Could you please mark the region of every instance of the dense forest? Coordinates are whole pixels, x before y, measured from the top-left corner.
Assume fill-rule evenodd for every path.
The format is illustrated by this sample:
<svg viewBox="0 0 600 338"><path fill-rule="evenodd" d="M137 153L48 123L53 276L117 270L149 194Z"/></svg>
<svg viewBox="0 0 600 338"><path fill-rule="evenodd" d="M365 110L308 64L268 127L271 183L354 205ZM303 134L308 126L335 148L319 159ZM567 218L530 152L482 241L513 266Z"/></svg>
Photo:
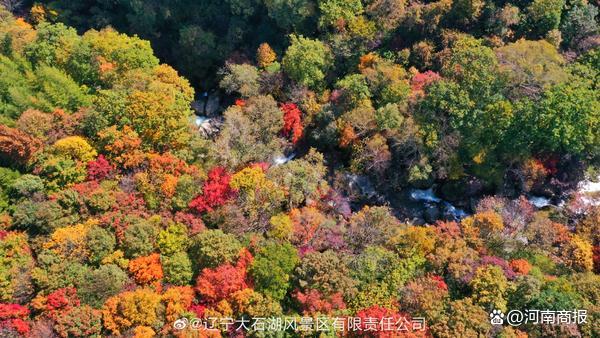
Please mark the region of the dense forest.
<svg viewBox="0 0 600 338"><path fill-rule="evenodd" d="M54 1L0 0L0 337L468 337L600 337L600 2L593 0L257 0L60 0ZM546 311L553 320L513 320L510 312Z"/></svg>

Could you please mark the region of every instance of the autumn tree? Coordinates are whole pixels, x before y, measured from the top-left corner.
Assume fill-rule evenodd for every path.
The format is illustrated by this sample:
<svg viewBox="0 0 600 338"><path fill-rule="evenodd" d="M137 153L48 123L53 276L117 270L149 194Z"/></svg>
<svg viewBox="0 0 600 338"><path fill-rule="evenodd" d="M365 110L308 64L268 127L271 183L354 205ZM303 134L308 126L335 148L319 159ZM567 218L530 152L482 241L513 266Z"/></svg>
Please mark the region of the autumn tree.
<svg viewBox="0 0 600 338"><path fill-rule="evenodd" d="M345 295L351 295L356 291L355 286L356 282L349 276L349 271L347 263L344 259L333 251L329 250L324 252L310 252L303 257L299 265L295 270L294 277L294 285L303 290L313 289L317 290L326 296L341 292Z"/></svg>
<svg viewBox="0 0 600 338"><path fill-rule="evenodd" d="M78 136L70 136L58 140L46 151L38 159L38 165L37 170L46 180L51 189L56 189L84 181L87 176L87 172L85 165L96 157L97 153L87 140Z"/></svg>
<svg viewBox="0 0 600 338"><path fill-rule="evenodd" d="M271 167L267 172L267 177L269 178L285 189L288 207L292 208L297 207L303 203L319 199L321 195L327 191L328 185L325 179L326 168L323 155L314 149L310 149L308 153L301 158L290 161L282 165Z"/></svg>
<svg viewBox="0 0 600 338"><path fill-rule="evenodd" d="M319 23L323 28L332 27L336 27L340 22L348 22L358 15L362 14L363 8L361 1L352 0L343 2L332 0L319 0L319 8L321 12L321 15L319 19Z"/></svg>
<svg viewBox="0 0 600 338"><path fill-rule="evenodd" d="M119 293L128 281L128 276L121 268L113 264L105 264L107 265L102 265L85 276L78 283L78 288L77 293L82 302L96 308L100 308L108 298L114 296Z"/></svg>
<svg viewBox="0 0 600 338"><path fill-rule="evenodd" d="M119 167L126 168L131 168L140 165L144 158L141 148L142 141L137 133L130 126L125 126L121 129L117 129L115 125L101 130L97 134L100 148L106 157L108 161L115 164Z"/></svg>
<svg viewBox="0 0 600 338"><path fill-rule="evenodd" d="M485 335L492 330L492 326L489 321L489 313L481 307L475 304L472 299L468 297L460 300L454 300L448 304L447 310L441 318L430 326L431 331L434 335L438 335L443 337L460 336L470 336ZM454 320L449 320L451 318Z"/></svg>
<svg viewBox="0 0 600 338"><path fill-rule="evenodd" d="M307 206L300 209L292 209L289 214L292 224L291 243L302 248L322 249L322 236L327 228L330 228L336 223L316 208L311 206ZM277 224L280 226L285 226L285 224ZM285 220L280 220L280 222L285 222Z"/></svg>
<svg viewBox="0 0 600 338"><path fill-rule="evenodd" d="M487 27L488 31L503 40L511 39L515 34L515 30L521 21L521 15L522 17L521 9L513 4L506 3L503 7L496 8L492 16L487 21Z"/></svg>
<svg viewBox="0 0 600 338"><path fill-rule="evenodd" d="M227 64L223 70L221 71L222 79L219 86L224 89L228 93L237 93L243 97L246 98L258 95L259 85L258 81L259 77L258 70L254 66L246 64Z"/></svg>
<svg viewBox="0 0 600 338"><path fill-rule="evenodd" d="M102 328L102 316L101 311L86 305L75 307L63 315L56 318L56 323L53 327L61 337L86 337L100 335Z"/></svg>
<svg viewBox="0 0 600 338"><path fill-rule="evenodd" d="M112 174L114 170L113 166L109 163L103 155L99 155L97 159L87 163L87 180L93 180L100 181L108 177Z"/></svg>
<svg viewBox="0 0 600 338"><path fill-rule="evenodd" d="M235 293L232 300L233 309L237 313L244 313L245 315L254 317L257 316L263 317L276 316L282 316L282 308L280 304L269 297L262 294L251 289L245 289Z"/></svg>
<svg viewBox="0 0 600 338"><path fill-rule="evenodd" d="M348 229L345 235L346 239L356 251L360 251L370 245L382 244L398 230L399 224L398 220L392 215L387 207L372 207L366 206L360 211L352 216L349 222Z"/></svg>
<svg viewBox="0 0 600 338"><path fill-rule="evenodd" d="M525 235L529 240L532 245L549 250L553 247L563 245L568 241L569 237L568 231L564 225L552 221L544 214L537 214L527 225L524 232Z"/></svg>
<svg viewBox="0 0 600 338"><path fill-rule="evenodd" d="M434 275L427 275L410 281L401 289L401 302L405 307L406 311L414 315L424 316L435 322L444 312L450 298L447 285L442 277Z"/></svg>
<svg viewBox="0 0 600 338"><path fill-rule="evenodd" d="M164 275L161 263L159 254L152 254L148 256L144 256L133 259L129 262L129 271L133 276L133 277L138 284L145 285L158 282L162 279Z"/></svg>
<svg viewBox="0 0 600 338"><path fill-rule="evenodd" d="M298 291L294 294L294 298L297 300L301 307L303 314L330 314L347 308L343 298L342 292L338 292L328 296L324 296L320 291L314 289L310 289L304 292Z"/></svg>
<svg viewBox="0 0 600 338"><path fill-rule="evenodd" d="M372 131L376 129L375 110L371 105L361 105L342 114L336 122L339 132L339 147L346 148L355 144L363 138L369 135Z"/></svg>
<svg viewBox="0 0 600 338"><path fill-rule="evenodd" d="M464 219L461 223L464 228L465 233L471 233L475 235L485 239L489 239L498 234L504 229L503 221L500 215L492 211L488 211L484 212L478 213L470 217Z"/></svg>
<svg viewBox="0 0 600 338"><path fill-rule="evenodd" d="M42 140L47 140L48 135L55 126L53 126L55 119L51 114L42 112L38 110L32 109L28 109L21 114L15 124L16 128L30 135Z"/></svg>
<svg viewBox="0 0 600 338"><path fill-rule="evenodd" d="M247 264L252 260L252 256L246 251L240 258L235 265L227 263L212 269L207 267L201 271L196 282L196 290L207 304L215 304L223 300L230 299L235 293L244 289L248 288L247 271L246 273Z"/></svg>
<svg viewBox="0 0 600 338"><path fill-rule="evenodd" d="M295 35L290 35L291 45L286 51L282 61L283 68L291 78L301 84L313 89L317 89L321 87L329 69L333 64L331 53L326 45L319 41Z"/></svg>
<svg viewBox="0 0 600 338"><path fill-rule="evenodd" d="M39 148L41 144L38 140L16 129L11 128L5 125L0 125L0 160L2 164L7 166L14 165L25 165L31 160L33 155Z"/></svg>
<svg viewBox="0 0 600 338"><path fill-rule="evenodd" d="M401 259L393 252L382 247L374 246L370 246L354 258L350 264L352 270L351 275L358 283L358 288L359 292L354 298L349 300L348 304L354 309L362 307L375 305L386 306L393 306L398 290L402 288L406 282L414 277L422 267L425 260L423 257L413 257Z"/></svg>
<svg viewBox="0 0 600 338"><path fill-rule="evenodd" d="M434 252L430 254L427 258L429 262L432 266L435 273L451 277L451 280L460 284L464 283L463 276L473 273L473 263L479 259L478 252L468 246L464 239L459 236L454 238L442 236L437 240Z"/></svg>
<svg viewBox="0 0 600 338"><path fill-rule="evenodd" d="M194 298L194 292L192 288L188 286L183 286L181 287L171 287L164 292L162 296L162 301L165 305L165 314L166 320L172 322L180 318L190 307Z"/></svg>
<svg viewBox="0 0 600 338"><path fill-rule="evenodd" d="M188 239L187 230L184 224L176 223L170 225L165 229L158 233L157 241L157 245L162 255L171 255L177 252L184 251L187 249L187 237Z"/></svg>
<svg viewBox="0 0 600 338"><path fill-rule="evenodd" d="M53 232L50 236L49 240L44 243L43 248L51 251L63 259L68 260L85 261L89 255L88 246L86 242L88 232L92 226L94 226L96 222L94 220L68 227L62 227Z"/></svg>
<svg viewBox="0 0 600 338"><path fill-rule="evenodd" d="M284 125L282 131L285 136L291 138L292 143L296 144L302 136L303 131L302 118L301 120L302 113L298 107L293 103L282 104L281 108L284 113L283 117L284 121Z"/></svg>
<svg viewBox="0 0 600 338"><path fill-rule="evenodd" d="M190 255L197 264L202 267L214 268L222 264L234 262L238 256L242 247L238 240L233 235L224 233L220 230L206 230L193 237L193 243L190 249Z"/></svg>
<svg viewBox="0 0 600 338"><path fill-rule="evenodd" d="M570 280L575 290L582 298L582 303L584 307L589 306L593 313L593 317L597 315L598 301L598 295L595 291L595 287L599 280L598 274L588 273L578 274L570 276ZM583 335L594 335L599 331L593 326L588 323L579 328Z"/></svg>
<svg viewBox="0 0 600 338"><path fill-rule="evenodd" d="M82 49L81 53L90 53L86 55L91 59L93 65L98 68L84 72L80 72L82 80L93 81L110 84L114 81L120 80L118 76L132 70L139 69L149 70L159 65L158 59L154 56L149 41L143 40L136 36L130 36L120 33L113 29L108 28L99 31L91 30L85 33L82 37L83 43L89 45L89 51ZM87 78L83 76L90 73L97 76ZM86 67L86 65L81 65L81 67Z"/></svg>
<svg viewBox="0 0 600 338"><path fill-rule="evenodd" d="M506 311L506 294L508 287L508 283L501 269L496 266L489 265L480 267L475 271L475 275L469 284L473 290L473 301L488 310L494 309L498 309L502 311Z"/></svg>
<svg viewBox="0 0 600 338"><path fill-rule="evenodd" d="M69 137L63 138L55 142L53 146L53 152L58 156L65 156L82 163L86 163L95 159L97 153L93 147L84 139L78 136L73 136Z"/></svg>
<svg viewBox="0 0 600 338"><path fill-rule="evenodd" d="M164 281L171 284L178 285L185 285L189 284L192 279L193 274L192 263L187 253L183 252L176 252L171 255L167 256L161 256L161 261L162 267L164 274Z"/></svg>
<svg viewBox="0 0 600 338"><path fill-rule="evenodd" d="M189 134L188 125L191 114L188 98L183 97L173 85L159 82L149 91L136 91L129 95L124 117L130 122L134 129L140 136L144 145L152 149L160 150L173 149L180 149L189 139Z"/></svg>
<svg viewBox="0 0 600 338"><path fill-rule="evenodd" d="M375 54L367 54L360 58L365 62L359 63L359 69L361 73L365 78L369 87L369 91L373 96L373 101L379 106L383 106L389 103L403 105L410 94L410 85L408 79L408 74L404 68L400 65L392 62Z"/></svg>
<svg viewBox="0 0 600 338"><path fill-rule="evenodd" d="M159 313L161 298L159 295L149 289L141 289L130 291L126 291L107 300L102 309L103 323L104 327L109 330L114 334L118 334L138 325L144 325L154 327L158 327L160 319Z"/></svg>
<svg viewBox="0 0 600 338"><path fill-rule="evenodd" d="M245 168L233 175L230 182L230 186L237 191L237 202L241 205L245 215L252 228L260 231L261 228L265 228L271 216L278 212L284 199L284 193L274 182L268 179L263 169L258 166Z"/></svg>
<svg viewBox="0 0 600 338"><path fill-rule="evenodd" d="M353 147L353 150L351 166L354 171L368 173L373 173L374 176L378 178L382 178L387 169L390 168L392 156L388 146L387 141L381 134L376 134L371 137L364 139Z"/></svg>
<svg viewBox="0 0 600 338"><path fill-rule="evenodd" d="M591 243L587 240L575 234L566 245L565 251L563 253L567 262L567 264L575 270L580 271L591 271L593 268L593 260L592 247Z"/></svg>
<svg viewBox="0 0 600 338"><path fill-rule="evenodd" d="M472 98L480 98L492 96L500 87L502 79L497 76L498 62L491 48L484 46L481 41L471 38L461 38L454 42L451 49L451 53L448 58L443 61L442 74L453 79L465 90L470 93Z"/></svg>
<svg viewBox="0 0 600 338"><path fill-rule="evenodd" d="M374 0L365 5L365 13L371 18L379 18L376 22L378 26L382 27L385 32L393 31L403 20L407 9L407 3L401 0Z"/></svg>
<svg viewBox="0 0 600 338"><path fill-rule="evenodd" d="M27 242L27 238L25 234L14 232L4 233L0 241L0 300L4 303L21 303L27 298L32 296L31 274L33 267L33 262L31 254L31 250Z"/></svg>
<svg viewBox="0 0 600 338"><path fill-rule="evenodd" d="M133 224L127 227L124 234L123 245L124 250L128 257L135 257L147 255L151 253L155 247L156 237L158 233L157 227L160 217L153 217L147 220L139 220Z"/></svg>
<svg viewBox="0 0 600 338"><path fill-rule="evenodd" d="M261 43L258 49L257 48L256 59L259 67L264 68L268 67L270 65L274 62L275 62L277 58L276 54L268 43Z"/></svg>
<svg viewBox="0 0 600 338"><path fill-rule="evenodd" d="M213 146L214 152L218 160L229 168L238 168L252 162L272 162L274 157L282 153L287 142L281 136L284 123L283 112L277 105L273 97L269 96L258 96L250 99L242 106L231 106L224 113L225 120L222 129Z"/></svg>
<svg viewBox="0 0 600 338"><path fill-rule="evenodd" d="M31 330L30 325L26 320L30 312L28 308L24 306L18 304L10 303L0 303L0 331L9 335L27 335Z"/></svg>
<svg viewBox="0 0 600 338"><path fill-rule="evenodd" d="M436 237L435 232L431 227L411 226L407 226L400 229L396 235L389 239L389 243L400 256L401 257L421 256L426 257L434 251L436 243Z"/></svg>
<svg viewBox="0 0 600 338"><path fill-rule="evenodd" d="M260 251L255 256L249 271L254 281L256 290L265 294L276 300L280 300L284 298L289 288L290 284L291 275L299 260L296 249L288 243L279 244L272 242L262 247Z"/></svg>
<svg viewBox="0 0 600 338"><path fill-rule="evenodd" d="M290 217L287 214L281 213L271 217L269 221L270 225L270 228L266 235L271 238L284 241L290 239L293 233L293 228L294 226Z"/></svg>
<svg viewBox="0 0 600 338"><path fill-rule="evenodd" d="M500 70L506 74L510 85L516 96L528 95L529 96L537 96L546 86L558 84L567 80L567 73L563 67L565 62L554 46L544 40L536 41L521 40L496 49L495 50L500 66Z"/></svg>
<svg viewBox="0 0 600 338"><path fill-rule="evenodd" d="M39 294L32 302L33 307L37 310L43 313L43 315L54 320L62 316L74 308L80 305L80 301L76 293L76 289L72 287L64 287L51 292L46 296Z"/></svg>
<svg viewBox="0 0 600 338"><path fill-rule="evenodd" d="M520 275L527 275L531 270L531 264L525 259L515 259L510 261L510 265L511 267L515 272L516 273Z"/></svg>
<svg viewBox="0 0 600 338"><path fill-rule="evenodd" d="M215 207L224 204L228 199L232 198L234 194L229 185L229 182L231 178L230 174L227 173L224 168L217 167L209 171L207 179L202 188L202 194L191 201L189 207L198 212L210 211Z"/></svg>

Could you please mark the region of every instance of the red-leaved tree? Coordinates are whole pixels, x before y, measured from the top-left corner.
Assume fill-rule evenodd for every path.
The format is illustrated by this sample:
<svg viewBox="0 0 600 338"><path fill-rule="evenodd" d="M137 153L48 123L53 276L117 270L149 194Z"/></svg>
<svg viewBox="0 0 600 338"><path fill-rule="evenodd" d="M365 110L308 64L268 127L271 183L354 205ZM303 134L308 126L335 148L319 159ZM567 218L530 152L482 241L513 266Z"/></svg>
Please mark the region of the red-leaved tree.
<svg viewBox="0 0 600 338"><path fill-rule="evenodd" d="M87 163L87 172L88 176L87 179L91 181L100 181L110 176L114 168L106 159L103 155L99 155L97 159Z"/></svg>
<svg viewBox="0 0 600 338"><path fill-rule="evenodd" d="M216 207L224 204L236 194L229 185L231 176L223 167L215 167L208 173L208 177L203 187L203 193L192 200L189 204L189 208L199 213L211 211Z"/></svg>
<svg viewBox="0 0 600 338"><path fill-rule="evenodd" d="M296 144L301 137L303 132L303 128L301 120L301 115L302 113L295 103L286 103L281 106L281 109L284 113L283 117L284 121L283 132L284 136L291 137L292 143Z"/></svg>
<svg viewBox="0 0 600 338"><path fill-rule="evenodd" d="M46 298L46 310L49 311L70 310L73 307L80 305L80 301L77 296L77 292L75 288L71 287L65 287L57 290L49 294Z"/></svg>
<svg viewBox="0 0 600 338"><path fill-rule="evenodd" d="M411 88L414 95L419 95L423 94L425 87L432 83L441 79L441 77L438 73L431 71L426 71L422 73L418 73L414 75L411 81Z"/></svg>
<svg viewBox="0 0 600 338"><path fill-rule="evenodd" d="M22 336L27 335L30 331L30 325L26 320L29 315L29 309L21 305L17 304L0 304L0 332L6 332L7 334L11 331L16 332Z"/></svg>
<svg viewBox="0 0 600 338"><path fill-rule="evenodd" d="M320 292L314 289L310 289L305 292L297 291L294 296L301 305L302 311L304 315L308 315L320 313L321 314L330 314L334 311L344 309L347 307L343 300L343 296L341 292L338 292L326 297Z"/></svg>
<svg viewBox="0 0 600 338"><path fill-rule="evenodd" d="M201 299L206 303L211 305L227 299L236 292L251 287L251 285L248 280L247 272L247 268L253 259L250 253L247 249L243 249L236 265L225 264L213 269L207 268L203 269L196 282L196 291L201 295Z"/></svg>

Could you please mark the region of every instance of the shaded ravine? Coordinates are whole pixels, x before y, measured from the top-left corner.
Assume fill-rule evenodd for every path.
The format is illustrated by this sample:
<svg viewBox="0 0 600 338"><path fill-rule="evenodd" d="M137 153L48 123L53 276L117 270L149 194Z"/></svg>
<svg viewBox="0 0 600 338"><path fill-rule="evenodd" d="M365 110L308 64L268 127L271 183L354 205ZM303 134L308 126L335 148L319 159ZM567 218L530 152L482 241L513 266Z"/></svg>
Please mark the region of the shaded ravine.
<svg viewBox="0 0 600 338"><path fill-rule="evenodd" d="M474 207L483 195L469 201L461 201L468 207L458 207L453 203L440 197L436 191L436 185L423 189L408 187L399 191L382 192L377 189L368 176L345 173L346 180L349 190L357 190L361 196L359 201L350 201L356 211L366 205L388 205L397 217L402 221L414 224L432 224L439 220L452 221L458 221L472 214ZM524 195L527 199L536 209L555 208L561 208L572 196L579 195L584 204L593 205L600 205L600 174L595 181L588 179L578 182L576 190L566 191L560 196L552 198L530 194ZM223 108L219 105L220 97L215 93L209 94L204 92L201 100L195 101L193 123L204 136L210 137L218 133L223 121L220 112ZM296 158L300 158L304 152L294 148L289 154L273 154L271 164L275 166L284 164ZM342 164L329 158L327 165L328 169L337 168ZM328 180L331 184L333 170L328 170Z"/></svg>

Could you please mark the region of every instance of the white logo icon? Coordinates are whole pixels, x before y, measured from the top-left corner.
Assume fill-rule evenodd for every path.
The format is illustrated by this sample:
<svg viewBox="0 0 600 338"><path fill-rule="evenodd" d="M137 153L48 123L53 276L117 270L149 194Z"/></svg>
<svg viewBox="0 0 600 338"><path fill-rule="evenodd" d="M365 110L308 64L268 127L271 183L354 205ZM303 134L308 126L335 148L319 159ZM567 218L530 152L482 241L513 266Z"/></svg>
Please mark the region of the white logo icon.
<svg viewBox="0 0 600 338"><path fill-rule="evenodd" d="M182 318L178 319L173 323L173 327L178 330L182 330L185 329L188 324L188 319L186 318Z"/></svg>
<svg viewBox="0 0 600 338"><path fill-rule="evenodd" d="M500 310L498 310L494 309L490 314L490 323L493 325L502 325L504 322L504 317L505 317L504 313Z"/></svg>

